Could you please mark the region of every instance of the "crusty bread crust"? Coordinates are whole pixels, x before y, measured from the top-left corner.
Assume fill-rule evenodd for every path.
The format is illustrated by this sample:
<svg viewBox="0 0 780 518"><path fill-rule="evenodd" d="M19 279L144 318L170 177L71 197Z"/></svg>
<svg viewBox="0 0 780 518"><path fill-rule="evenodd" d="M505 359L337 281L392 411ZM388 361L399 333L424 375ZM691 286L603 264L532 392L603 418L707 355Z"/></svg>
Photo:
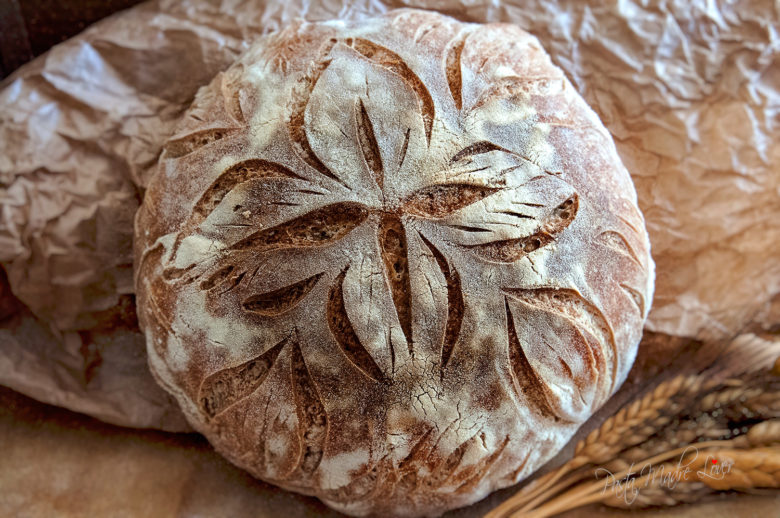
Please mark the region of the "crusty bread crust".
<svg viewBox="0 0 780 518"><path fill-rule="evenodd" d="M404 516L435 515L468 504L529 475L554 454L623 381L633 361L652 295L653 263L634 188L607 131L533 37L513 25L471 25L429 12L403 10L363 22L300 23L257 42L238 62L201 91L167 145L136 221L136 282L140 319L147 337L151 367L160 383L176 397L191 423L227 458L261 479L317 498L352 515Z"/></svg>

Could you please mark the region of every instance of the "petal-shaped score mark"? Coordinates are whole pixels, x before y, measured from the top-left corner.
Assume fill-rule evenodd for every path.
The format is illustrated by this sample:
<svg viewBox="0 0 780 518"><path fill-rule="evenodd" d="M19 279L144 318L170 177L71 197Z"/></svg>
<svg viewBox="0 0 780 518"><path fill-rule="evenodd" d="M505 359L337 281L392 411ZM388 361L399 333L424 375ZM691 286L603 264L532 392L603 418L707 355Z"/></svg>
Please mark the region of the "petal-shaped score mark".
<svg viewBox="0 0 780 518"><path fill-rule="evenodd" d="M597 242L612 249L620 254L625 256L632 260L637 265L641 267L642 264L636 253L623 235L614 231L604 231L597 236Z"/></svg>
<svg viewBox="0 0 780 518"><path fill-rule="evenodd" d="M247 397L260 387L284 346L292 339L287 338L257 357L234 367L220 370L206 377L200 386L198 398L201 410L211 419L239 401Z"/></svg>
<svg viewBox="0 0 780 518"><path fill-rule="evenodd" d="M424 188L412 194L403 201L403 210L408 213L425 218L439 219L474 203L478 202L500 190L501 189L468 184L446 184L442 185L435 185Z"/></svg>
<svg viewBox="0 0 780 518"><path fill-rule="evenodd" d="M434 103L429 92L421 80L409 67L400 56L386 48L364 39L358 38L348 38L345 43L372 62L388 69L402 78L416 94L420 104L426 138L429 146L435 116Z"/></svg>
<svg viewBox="0 0 780 518"><path fill-rule="evenodd" d="M433 255L447 283L448 312L442 344L441 361L440 368L441 378L443 378L445 369L448 364L454 348L459 336L464 313L464 303L459 274L455 269L450 267L442 253L426 238L420 234L421 238Z"/></svg>
<svg viewBox="0 0 780 518"><path fill-rule="evenodd" d="M196 265L192 264L184 268L169 267L164 270L162 274L164 281L175 281L181 278L186 274L194 269Z"/></svg>
<svg viewBox="0 0 780 518"><path fill-rule="evenodd" d="M167 142L164 148L166 154L166 158L179 158L191 153L200 148L229 136L234 130L226 128L213 128L192 133L176 139L172 139Z"/></svg>
<svg viewBox="0 0 780 518"><path fill-rule="evenodd" d="M291 351L291 378L298 417L299 439L301 447L299 465L300 469L307 474L313 473L321 462L327 437L328 427L328 417L320 397L297 341Z"/></svg>
<svg viewBox="0 0 780 518"><path fill-rule="evenodd" d="M457 153L451 158L450 163L454 163L460 161L470 158L471 156L488 153L494 151L506 152L511 154L511 152L500 146L488 141L480 141L466 147Z"/></svg>
<svg viewBox="0 0 780 518"><path fill-rule="evenodd" d="M393 300L400 324L407 341L409 351L412 355L413 349L411 303L411 288L408 258L408 250L405 230L400 217L394 214L384 213L380 221L379 228L379 241L381 253L385 268L385 272L390 286Z"/></svg>
<svg viewBox="0 0 780 518"><path fill-rule="evenodd" d="M358 142L367 166L369 170L372 174L380 190L384 188L384 171L379 146L376 140L374 130L366 109L361 99L357 100L355 108L355 123Z"/></svg>
<svg viewBox="0 0 780 518"><path fill-rule="evenodd" d="M228 265L222 268L221 268L205 280L201 282L200 287L201 290L207 291L212 289L226 280L235 269L235 265Z"/></svg>
<svg viewBox="0 0 780 518"><path fill-rule="evenodd" d="M458 110L462 110L462 83L461 60L461 55L464 47L465 39L461 39L453 44L448 50L446 58L446 75L450 92L456 107Z"/></svg>
<svg viewBox="0 0 780 518"><path fill-rule="evenodd" d="M342 238L365 221L369 214L367 207L361 204L350 202L343 202L326 206L276 226L258 231L231 246L229 250L236 251L249 250L257 252L288 248L309 248L326 246Z"/></svg>
<svg viewBox="0 0 780 518"><path fill-rule="evenodd" d="M501 456L510 441L510 438L507 434L501 444L493 453L488 456L483 458L475 464L470 465L464 468L454 476L456 482L461 482L455 492L462 492L474 488L485 476L491 467ZM481 444L484 440L483 435L479 439Z"/></svg>
<svg viewBox="0 0 780 518"><path fill-rule="evenodd" d="M336 40L331 40L324 45L319 54L319 59L315 60L307 75L301 79L297 86L293 90L289 105L290 115L287 125L291 143L295 151L307 164L320 173L348 188L344 182L324 165L311 147L305 128L305 111L313 91L321 75L332 61L326 57L335 45Z"/></svg>
<svg viewBox="0 0 780 518"><path fill-rule="evenodd" d="M288 286L273 291L252 296L246 299L242 302L242 306L245 311L264 316L278 316L288 311L297 305L314 287L324 273L320 273Z"/></svg>
<svg viewBox="0 0 780 518"><path fill-rule="evenodd" d="M303 178L284 166L280 164L261 159L250 159L235 164L224 171L206 191L194 206L192 219L203 220L219 205L227 194L237 187L247 182L258 179L297 179L302 180Z"/></svg>
<svg viewBox="0 0 780 518"><path fill-rule="evenodd" d="M469 449L483 450L485 446L486 436L481 430L462 442L444 458L436 453L441 442L451 429L451 425L441 431L431 427L412 445L407 456L399 463L397 470L400 476L398 486L410 492L419 488L421 482L417 475L419 469L423 468L431 472L430 480L425 484L433 488L457 486L455 492L467 490L482 480L502 454L510 441L509 436L505 436L500 445L492 454L472 464L462 467L463 460Z"/></svg>
<svg viewBox="0 0 780 518"><path fill-rule="evenodd" d="M370 354L361 343L350 321L346 310L343 291L343 284L348 268L347 266L337 277L330 291L326 311L329 327L337 343L346 357L355 367L372 380L383 383L388 381Z"/></svg>
<svg viewBox="0 0 780 518"><path fill-rule="evenodd" d="M467 450L471 444L473 444L479 433L462 442L445 458L441 458L434 463L429 483L431 487L438 488L444 486L447 481L453 476L459 467Z"/></svg>
<svg viewBox="0 0 780 518"><path fill-rule="evenodd" d="M450 164L452 165L462 161L470 159L470 157L495 151L506 153L531 164L542 170L546 174L552 176L557 176L561 174L545 169L535 161L528 157L519 153L505 148L488 141L479 141L468 146L457 153L451 159Z"/></svg>
<svg viewBox="0 0 780 518"><path fill-rule="evenodd" d="M228 168L216 179L195 204L190 216L180 231L174 246L174 256L183 239L203 222L223 200L227 194L239 186L247 182L258 179L302 179L301 177L282 165L261 159L250 159L238 163Z"/></svg>
<svg viewBox="0 0 780 518"><path fill-rule="evenodd" d="M584 356L592 355L595 362L597 371L601 374L605 361L612 370L607 378L600 374L600 379L612 379L610 390L613 388L615 381L614 377L617 367L618 356L613 332L602 312L594 305L573 289L543 287L528 289L503 289L505 293L520 302L567 319L580 332L594 337L596 342L604 347L579 352ZM588 344L593 343L588 340Z"/></svg>
<svg viewBox="0 0 780 518"><path fill-rule="evenodd" d="M226 111L237 123L243 124L246 122L241 105L241 82L240 78L244 75L245 68L242 64L238 64L236 68L233 68L223 74L220 87Z"/></svg>
<svg viewBox="0 0 780 518"><path fill-rule="evenodd" d="M496 241L480 245L467 245L466 248L470 249L478 255L489 261L504 263L509 263L517 261L534 251L547 245L554 241L556 236L569 226L576 216L579 204L578 196L574 194L554 209L543 221L537 231L530 235L523 238Z"/></svg>
<svg viewBox="0 0 780 518"><path fill-rule="evenodd" d="M625 284L619 284L624 291L634 303L639 311L640 315L644 316L645 310L644 296L637 290Z"/></svg>
<svg viewBox="0 0 780 518"><path fill-rule="evenodd" d="M505 299L505 304L507 320L508 346L508 353L511 373L516 390L535 408L545 416L556 421L560 420L549 403L552 395L547 387L528 360L518 337L512 314L510 310L508 300Z"/></svg>

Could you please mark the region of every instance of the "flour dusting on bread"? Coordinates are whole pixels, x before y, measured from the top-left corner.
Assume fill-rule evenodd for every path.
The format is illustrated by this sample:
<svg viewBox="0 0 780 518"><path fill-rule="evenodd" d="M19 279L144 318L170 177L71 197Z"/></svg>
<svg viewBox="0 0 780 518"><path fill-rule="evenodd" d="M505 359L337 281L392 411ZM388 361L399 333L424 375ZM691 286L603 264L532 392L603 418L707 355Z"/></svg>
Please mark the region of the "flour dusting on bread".
<svg viewBox="0 0 780 518"><path fill-rule="evenodd" d="M176 397L191 423L229 460L267 482L320 498L330 506L353 515L430 516L477 501L491 491L520 481L550 459L623 382L634 358L652 296L654 268L634 188L607 131L534 38L513 25L469 25L432 12L401 10L360 22L299 23L258 40L233 67L202 89L166 148L136 221L136 279L140 319L147 337L151 366L159 382Z"/></svg>

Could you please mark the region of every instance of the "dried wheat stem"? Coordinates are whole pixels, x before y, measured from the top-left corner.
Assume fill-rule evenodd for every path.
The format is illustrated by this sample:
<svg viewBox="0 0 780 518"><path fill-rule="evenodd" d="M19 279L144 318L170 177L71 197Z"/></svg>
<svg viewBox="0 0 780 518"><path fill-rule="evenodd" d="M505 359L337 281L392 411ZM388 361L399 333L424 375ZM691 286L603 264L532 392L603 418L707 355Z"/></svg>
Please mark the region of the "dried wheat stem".
<svg viewBox="0 0 780 518"><path fill-rule="evenodd" d="M726 450L715 452L720 463L731 461L730 468L719 472L713 475L700 468L696 473L698 480L713 489L718 490L765 488L780 488L780 447L772 447L749 450ZM698 465L706 465L706 460Z"/></svg>
<svg viewBox="0 0 780 518"><path fill-rule="evenodd" d="M709 488L700 482L692 482L684 484L678 485L672 489L662 487L658 485L643 487L640 492L633 494L631 499L621 498L613 492L603 495L606 497L599 502L605 505L625 509L632 508L639 508L653 506L670 506L682 503L695 502L705 493L709 491Z"/></svg>
<svg viewBox="0 0 780 518"><path fill-rule="evenodd" d="M761 422L753 426L747 434L729 441L711 441L674 449L655 456L645 455L641 458L648 459L635 463L641 465L651 465L665 457L680 455L684 454L685 450L691 447L705 449L713 447L730 445L747 448L754 448L753 452L766 451L755 448L780 444L780 419ZM696 461L696 465L688 466L691 461L689 457L682 465L698 471L709 458L701 455ZM682 499L675 495L669 495L662 491L656 493L656 497L666 498L668 502L676 503ZM617 475L613 475L613 480L620 480L631 473L632 465L623 469ZM544 499L538 498L519 509L527 512ZM634 485L645 485L646 479L639 478L634 481ZM760 478L764 475L754 469L752 473L753 478ZM659 502L659 498L647 499L656 505L664 502ZM729 488L735 488L740 486L729 481ZM745 451L738 451L735 455L740 455L744 458ZM602 487L600 483L595 483L590 488ZM765 483L761 487L775 487ZM732 471L732 478L736 476L737 471ZM567 493L559 497L563 498L571 493ZM621 465L625 466L627 464L624 460ZM744 462L740 460L740 466ZM712 484L707 484L713 488ZM643 493L648 490L643 489Z"/></svg>
<svg viewBox="0 0 780 518"><path fill-rule="evenodd" d="M733 440L734 445L740 447L744 448L780 445L780 419L773 419L761 422L751 427L747 434Z"/></svg>
<svg viewBox="0 0 780 518"><path fill-rule="evenodd" d="M596 501L621 505L612 494L598 493L605 481L575 485L594 471L584 469L589 465L601 465L609 471L620 471L610 480L644 484L641 502L654 505L684 501L708 489L780 486L780 448L760 448L780 444L780 419L772 419L780 416L780 380L771 373L743 372L736 378L724 379L725 372L710 372L694 375L681 375L660 384L640 398L622 408L576 446L574 458L556 470L543 476L490 512L485 518L500 518L510 516L541 518ZM705 475L684 480L685 485L666 488L654 478L655 468L647 477L632 470L634 465L652 466L677 456L706 473L709 456L698 456L699 449L711 454L713 449L738 459L740 466L731 470L726 477L710 480ZM747 434L728 440L731 435L740 433L732 429L734 423L757 418L771 419L753 425ZM675 466L661 465L674 476L679 476L683 468L686 478L692 468L679 463ZM685 456L690 448L697 448L697 456ZM697 443L693 441L707 438L718 439ZM754 448L748 451L733 448Z"/></svg>
<svg viewBox="0 0 780 518"><path fill-rule="evenodd" d="M653 390L638 400L621 409L617 414L603 423L601 427L590 434L575 448L575 457L572 461L579 460L579 466L589 463L596 464L606 462L623 449L640 443L670 421L670 414L674 413L680 405L672 398L683 398L700 393L704 387L713 384L700 375L683 376L681 375L660 384Z"/></svg>
<svg viewBox="0 0 780 518"><path fill-rule="evenodd" d="M563 491L573 485L577 482L582 480L587 476L589 472L585 471L569 473L568 477L529 500L528 500L519 507L514 508L522 512L532 509L539 504L549 499L554 495Z"/></svg>
<svg viewBox="0 0 780 518"><path fill-rule="evenodd" d="M548 512L558 513L568 509L582 505L586 502L590 503L594 492L597 492L604 487L602 481L598 481L569 491L559 496L551 501L547 504L535 510L528 515L522 514L522 516L536 516L536 512L542 512L541 516L549 516ZM647 459L642 462L643 465L652 465L677 456L682 456L692 446L686 446L671 450ZM731 441L710 441L695 444L696 449L704 449L718 447L731 446ZM630 468L610 476L614 480L620 480L632 474L632 469ZM528 513L530 509L523 509L521 513ZM599 501L601 496L599 493L599 497L591 501ZM511 516L521 516L519 513Z"/></svg>
<svg viewBox="0 0 780 518"><path fill-rule="evenodd" d="M624 449L642 442L671 420L670 413L677 410L680 405L671 399L696 395L704 388L715 384L700 375L680 375L659 385L639 399L622 408L617 414L609 418L597 429L592 432L576 446L575 457L559 468L541 478L521 492L508 499L487 514L484 518L498 518L519 509L527 509L569 486L577 480L581 479L582 475L570 477L556 485L563 476L588 464L597 464L605 462Z"/></svg>
<svg viewBox="0 0 780 518"><path fill-rule="evenodd" d="M702 484L716 490L763 488L780 488L780 448L775 447L747 450L723 449L710 450L706 456L695 454L687 455L676 464L661 464L656 469L667 476L660 477L654 472L634 479L634 486L643 489L656 487L671 480L684 484Z"/></svg>
<svg viewBox="0 0 780 518"><path fill-rule="evenodd" d="M658 486L662 481L675 480L682 484L697 483L693 489L703 488L702 484L716 490L763 488L780 488L780 447L772 447L749 450L717 449L708 453L707 457L696 454L686 456L677 464L661 464L655 469L666 475L660 479L655 471L632 480L633 488L642 488L643 492ZM538 509L521 514L525 518L544 518L577 507L600 501L602 502L614 499L613 495L606 495L602 483L598 482L564 494ZM646 460L645 465L652 465L664 457L668 459L684 452L686 448L679 448ZM732 441L711 441L706 448L728 445ZM631 472L626 471L613 476L613 480L621 480ZM662 491L658 494L667 497L673 503L679 501L674 496ZM721 466L716 469L709 464L714 460ZM650 501L654 506L662 502ZM700 443L698 447L705 448L705 443ZM678 487L674 487L674 492L679 492ZM519 512L515 516L522 516Z"/></svg>

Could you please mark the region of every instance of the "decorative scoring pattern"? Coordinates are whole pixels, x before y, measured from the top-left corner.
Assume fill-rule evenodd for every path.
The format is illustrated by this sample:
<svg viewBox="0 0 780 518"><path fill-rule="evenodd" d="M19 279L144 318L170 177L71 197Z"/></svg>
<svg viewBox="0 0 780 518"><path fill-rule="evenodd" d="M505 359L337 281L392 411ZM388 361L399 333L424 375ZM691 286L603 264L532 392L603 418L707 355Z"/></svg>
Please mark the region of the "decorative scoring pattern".
<svg viewBox="0 0 780 518"><path fill-rule="evenodd" d="M547 80L535 77L491 79L474 92L475 75L509 65L483 57L475 63L471 29L452 31L438 48L437 71L421 71L419 62L383 39L330 28L314 36L300 29L301 40L288 45L284 36L265 55L274 74L297 74L276 130L285 142L252 149L253 114L244 106L246 62L239 73L228 71L221 87L225 111L240 128L214 125L168 141L162 160L193 164L213 150L220 150L220 174L190 198L194 202L166 245L141 260L161 263L156 293L146 297L158 334L195 333L204 359L180 385L192 394L198 420L235 456L233 460L280 484L310 491L345 440L337 434L405 436L409 444L385 448L380 438L366 450L371 461L351 470L350 482L337 490L321 489L331 501L380 498L370 492L379 486L412 493L468 494L485 484L506 457L517 458L512 429L491 429L490 416L501 415L571 430L616 387L625 348L615 328L614 300L590 288L591 278L559 273L574 252L572 242L587 235L604 260L634 273L611 281L611 297L625 301L637 323L643 319L650 301L636 280L649 264L636 236L642 231L616 217L609 224L589 229L594 199L577 177L532 147L473 121L515 120L506 124L527 125L524 119L504 107L550 94L525 86ZM226 326L221 335L202 333L167 314L171 299L158 294L187 292L207 316ZM521 463L511 466L512 479L539 460L534 453L523 453ZM434 23L415 33L415 45L440 36ZM296 64L290 54L301 50L309 49L311 61ZM346 422L345 412L360 415L366 431ZM340 391L355 393L354 409L345 408ZM231 350L234 322L242 345ZM157 341L154 351L164 359L169 351ZM517 139L544 139L516 130ZM393 86L384 93L376 89L384 80ZM337 76L345 92L332 93ZM339 368L352 386L340 386ZM413 107L396 113L386 105Z"/></svg>

